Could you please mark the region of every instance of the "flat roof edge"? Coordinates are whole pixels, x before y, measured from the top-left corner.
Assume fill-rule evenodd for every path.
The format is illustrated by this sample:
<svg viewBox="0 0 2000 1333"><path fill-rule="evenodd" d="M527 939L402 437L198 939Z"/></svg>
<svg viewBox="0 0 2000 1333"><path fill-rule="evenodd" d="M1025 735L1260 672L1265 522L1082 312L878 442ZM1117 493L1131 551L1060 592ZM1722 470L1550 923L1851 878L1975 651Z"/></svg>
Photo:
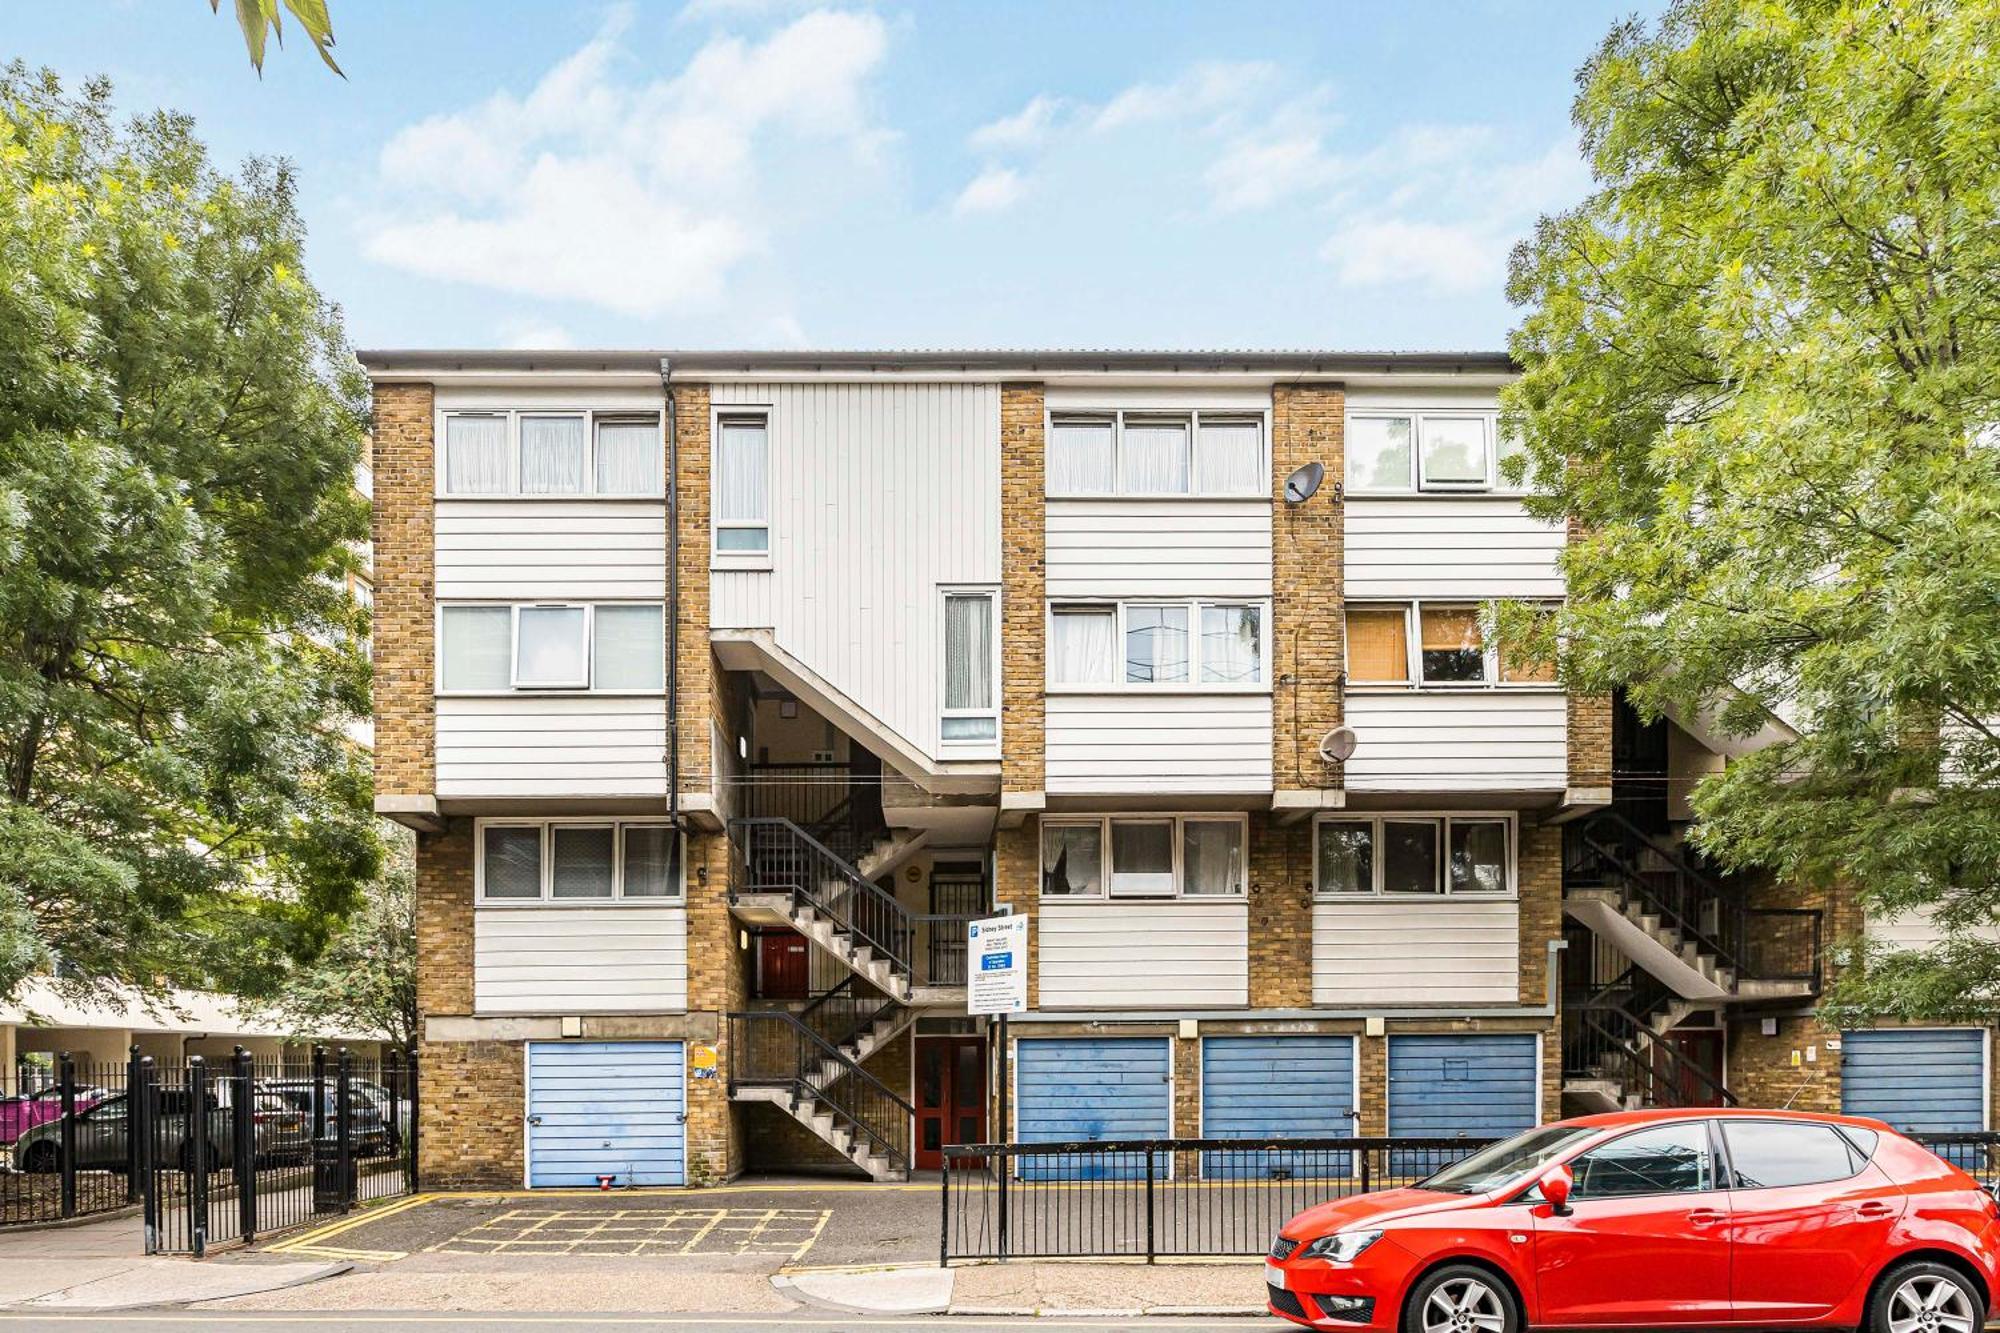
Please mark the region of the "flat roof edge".
<svg viewBox="0 0 2000 1333"><path fill-rule="evenodd" d="M1380 374L1407 371L1516 374L1519 368L1505 351L1131 351L1031 350L844 351L579 349L364 349L356 355L372 374L499 372L506 373L549 372L623 374L656 372L663 357L679 372L888 372L918 370L1025 375L1090 372L1223 372L1309 375Z"/></svg>

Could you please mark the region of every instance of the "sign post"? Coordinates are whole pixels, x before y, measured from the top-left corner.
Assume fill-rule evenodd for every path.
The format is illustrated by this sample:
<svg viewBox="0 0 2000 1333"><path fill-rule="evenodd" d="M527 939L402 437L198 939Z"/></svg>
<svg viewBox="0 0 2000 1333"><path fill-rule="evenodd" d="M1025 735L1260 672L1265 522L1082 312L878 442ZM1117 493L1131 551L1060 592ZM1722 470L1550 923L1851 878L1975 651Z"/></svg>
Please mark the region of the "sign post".
<svg viewBox="0 0 2000 1333"><path fill-rule="evenodd" d="M1000 1142L1004 1146L1012 1142L1008 1105L1010 1074L1008 1058L1007 1015L1027 1011L1027 956L1030 928L1027 918L1008 915L967 923L968 964L967 1015L989 1015L997 1018L999 1083L997 1112L1000 1120ZM1008 1187L1013 1165L1004 1155L999 1163L998 1250L1001 1259L1007 1257L1009 1246L1009 1210Z"/></svg>

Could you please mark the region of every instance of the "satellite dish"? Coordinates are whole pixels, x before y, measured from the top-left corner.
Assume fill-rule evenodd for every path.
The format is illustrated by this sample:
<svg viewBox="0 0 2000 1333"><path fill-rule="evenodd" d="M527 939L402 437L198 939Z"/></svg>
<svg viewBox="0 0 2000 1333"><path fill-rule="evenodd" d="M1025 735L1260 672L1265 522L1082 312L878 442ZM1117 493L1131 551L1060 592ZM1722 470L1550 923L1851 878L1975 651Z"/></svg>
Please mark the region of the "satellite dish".
<svg viewBox="0 0 2000 1333"><path fill-rule="evenodd" d="M1324 479L1325 469L1321 462L1313 461L1302 466L1290 474L1285 483L1284 494L1287 502L1293 504L1303 503L1314 495Z"/></svg>
<svg viewBox="0 0 2000 1333"><path fill-rule="evenodd" d="M1320 756L1329 763L1343 763L1352 756L1358 743L1357 733L1351 728L1343 725L1327 731L1320 739L1318 749Z"/></svg>

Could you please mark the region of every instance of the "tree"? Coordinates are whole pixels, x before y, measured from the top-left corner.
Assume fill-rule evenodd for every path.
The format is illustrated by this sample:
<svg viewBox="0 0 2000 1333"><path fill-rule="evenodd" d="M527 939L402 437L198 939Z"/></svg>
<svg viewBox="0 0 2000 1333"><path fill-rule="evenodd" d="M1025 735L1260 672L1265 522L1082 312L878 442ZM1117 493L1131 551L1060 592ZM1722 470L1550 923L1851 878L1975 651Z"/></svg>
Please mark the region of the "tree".
<svg viewBox="0 0 2000 1333"><path fill-rule="evenodd" d="M1731 868L1762 867L1789 881L1855 887L1872 910L1932 909L1956 933L2000 915L2000 207L2000 0L1679 0L1656 23L1619 25L1580 74L1574 113L1596 186L1578 208L1543 220L1511 259L1510 298L1528 308L1511 346L1526 371L1502 404L1540 489L1532 508L1579 530L1564 558L1571 599L1553 625L1573 688L1625 687L1643 715L1715 709L1724 728L1746 735L1776 714L1798 735L1738 760L1694 790L1696 844ZM2000 955L1961 933L1948 947L1845 971L1831 1011L1942 1017L1990 1011Z"/></svg>
<svg viewBox="0 0 2000 1333"><path fill-rule="evenodd" d="M235 13L254 69L261 76L267 39L274 34L283 43L283 27L279 0L234 0ZM290 12L298 26L302 29L327 67L344 78L344 73L331 57L331 48L334 44L330 16L325 0L283 0L283 9ZM212 12L219 12L221 0L210 0Z"/></svg>
<svg viewBox="0 0 2000 1333"><path fill-rule="evenodd" d="M391 824L383 829L390 851L381 873L369 887L360 906L317 959L294 972L280 988L271 1011L303 1040L333 1030L356 1030L404 1049L413 1049L419 1034L416 982L414 838Z"/></svg>
<svg viewBox="0 0 2000 1333"><path fill-rule="evenodd" d="M78 993L113 984L156 995L177 984L259 993L284 976L289 959L313 956L380 865L367 762L342 729L368 708L365 614L344 587L366 533L366 508L353 483L364 440L364 378L342 338L339 314L307 281L290 169L254 161L234 178L213 170L185 117L160 113L114 128L107 85L93 82L78 97L16 63L0 73L0 997L40 971Z"/></svg>

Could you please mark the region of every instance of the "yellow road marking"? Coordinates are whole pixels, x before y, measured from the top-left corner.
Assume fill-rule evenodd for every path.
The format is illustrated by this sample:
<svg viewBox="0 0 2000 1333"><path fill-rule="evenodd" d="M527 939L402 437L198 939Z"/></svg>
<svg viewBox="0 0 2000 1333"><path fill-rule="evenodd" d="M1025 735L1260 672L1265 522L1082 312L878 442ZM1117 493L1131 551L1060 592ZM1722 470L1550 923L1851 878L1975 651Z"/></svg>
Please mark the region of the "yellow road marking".
<svg viewBox="0 0 2000 1333"><path fill-rule="evenodd" d="M392 1215L411 1210L428 1202L436 1196L419 1194L405 1198L396 1202L345 1217L340 1220L266 1247L267 1252L292 1252L304 1246L313 1245L348 1231Z"/></svg>

